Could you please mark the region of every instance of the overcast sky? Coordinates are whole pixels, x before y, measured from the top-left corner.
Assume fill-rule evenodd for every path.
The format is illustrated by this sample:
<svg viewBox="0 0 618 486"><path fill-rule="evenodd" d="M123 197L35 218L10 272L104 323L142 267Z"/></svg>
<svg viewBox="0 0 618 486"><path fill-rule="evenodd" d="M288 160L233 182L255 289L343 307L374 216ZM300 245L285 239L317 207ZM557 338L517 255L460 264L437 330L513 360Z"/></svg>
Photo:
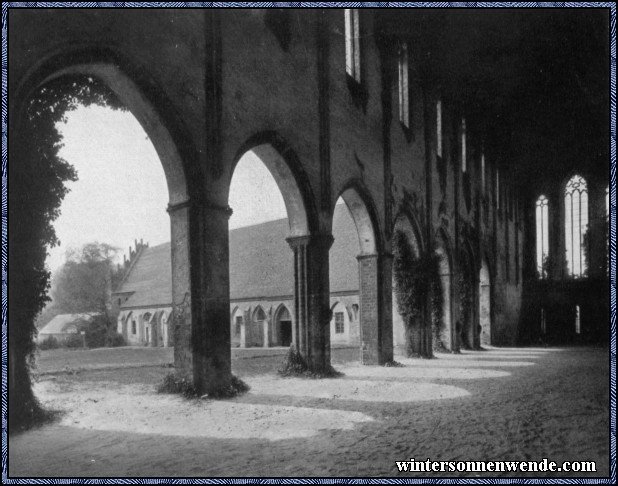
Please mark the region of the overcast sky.
<svg viewBox="0 0 618 486"><path fill-rule="evenodd" d="M92 241L104 242L120 248L119 257L120 261L134 240L142 238L152 246L169 241L170 237L169 217L167 213L168 193L163 170L155 149L140 125L131 113L94 106L88 108L82 107L68 114L67 123L58 125L65 140L60 155L77 169L79 180L69 184L70 191L61 205L61 215L54 224L61 245L50 250L46 265L53 271L63 263L66 251ZM229 203L234 212L230 220L230 229L286 217L286 212L282 197L273 178L261 161L251 154L247 154L238 164L233 177Z"/></svg>

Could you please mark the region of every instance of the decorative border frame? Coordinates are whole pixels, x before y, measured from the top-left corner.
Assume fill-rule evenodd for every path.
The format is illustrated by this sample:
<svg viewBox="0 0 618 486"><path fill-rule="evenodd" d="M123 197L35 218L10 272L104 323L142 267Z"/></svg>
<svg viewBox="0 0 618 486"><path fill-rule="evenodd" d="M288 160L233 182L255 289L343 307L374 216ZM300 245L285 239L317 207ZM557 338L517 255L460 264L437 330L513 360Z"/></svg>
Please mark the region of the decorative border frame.
<svg viewBox="0 0 618 486"><path fill-rule="evenodd" d="M268 483L285 484L366 484L372 483L391 484L616 484L616 161L616 4L611 2L409 2L143 2L7 2L2 4L1 16L2 38L2 150L1 154L2 198L2 305L1 309L2 329L2 480L4 484L230 484ZM153 7L176 8L222 8L226 7L261 8L347 8L351 7L394 8L467 8L499 7L506 8L609 8L610 12L610 129L610 296L611 303L610 328L610 476L606 478L508 478L502 479L446 478L371 478L298 478L294 479L274 478L224 478L210 479L188 478L184 479L158 478L143 479L131 478L90 479L62 478L8 479L8 439L6 431L7 409L7 285L8 245L7 234L7 139L8 135L7 84L8 67L7 54L8 30L7 16L9 8L68 8L133 8Z"/></svg>

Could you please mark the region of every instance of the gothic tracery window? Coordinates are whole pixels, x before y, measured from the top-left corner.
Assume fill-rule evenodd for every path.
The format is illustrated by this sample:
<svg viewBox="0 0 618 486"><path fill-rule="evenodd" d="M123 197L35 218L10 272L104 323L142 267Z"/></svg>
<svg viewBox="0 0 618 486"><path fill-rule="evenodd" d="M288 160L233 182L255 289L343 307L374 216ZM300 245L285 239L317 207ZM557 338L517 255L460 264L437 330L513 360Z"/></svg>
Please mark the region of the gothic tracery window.
<svg viewBox="0 0 618 486"><path fill-rule="evenodd" d="M585 276L587 269L587 264L585 251L586 239L586 234L588 227L588 194L586 181L580 175L574 175L568 182L565 189L565 239L566 259L568 274L574 277L580 277Z"/></svg>
<svg viewBox="0 0 618 486"><path fill-rule="evenodd" d="M547 274L546 261L549 254L548 221L548 198L544 195L540 195L536 202L536 258L538 274L540 278L546 278Z"/></svg>

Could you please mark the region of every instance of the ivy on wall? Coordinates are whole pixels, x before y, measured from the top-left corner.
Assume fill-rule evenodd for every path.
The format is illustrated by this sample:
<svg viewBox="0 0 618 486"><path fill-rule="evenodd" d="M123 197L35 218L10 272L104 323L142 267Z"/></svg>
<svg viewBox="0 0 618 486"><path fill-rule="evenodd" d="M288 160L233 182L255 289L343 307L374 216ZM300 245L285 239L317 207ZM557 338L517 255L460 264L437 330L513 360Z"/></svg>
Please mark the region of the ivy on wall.
<svg viewBox="0 0 618 486"><path fill-rule="evenodd" d="M395 284L395 294L398 310L404 321L406 333L406 352L408 356L433 357L431 329L436 327L433 322L442 320L442 286L439 274L439 258L432 252L424 252L419 257L415 255L405 233L396 230L393 241L393 250L394 256L393 269ZM432 307L428 313L428 303Z"/></svg>

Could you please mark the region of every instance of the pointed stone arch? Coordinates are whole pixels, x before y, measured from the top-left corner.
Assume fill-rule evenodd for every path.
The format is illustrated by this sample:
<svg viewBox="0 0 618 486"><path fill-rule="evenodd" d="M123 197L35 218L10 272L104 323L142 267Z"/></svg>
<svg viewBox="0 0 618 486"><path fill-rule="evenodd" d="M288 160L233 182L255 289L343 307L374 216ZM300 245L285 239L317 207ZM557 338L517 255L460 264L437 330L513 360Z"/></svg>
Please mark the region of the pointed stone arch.
<svg viewBox="0 0 618 486"><path fill-rule="evenodd" d="M272 175L283 197L289 223L291 237L305 236L317 232L318 224L318 218L313 195L307 177L295 152L281 136L273 131L264 131L256 134L249 138L237 151L228 174L228 180L226 185L228 192L225 197L229 197L229 190L235 169L242 157L249 152L254 153Z"/></svg>
<svg viewBox="0 0 618 486"><path fill-rule="evenodd" d="M337 198L341 197L348 208L355 224L359 240L360 252L358 256L359 268L359 287L361 360L362 364L382 364L392 360L392 355L391 280L392 257L385 255L376 209L369 192L360 180L352 179L342 186Z"/></svg>
<svg viewBox="0 0 618 486"><path fill-rule="evenodd" d="M281 303L274 312L273 317L273 330L272 341L274 345L288 347L294 342L292 314L285 303Z"/></svg>
<svg viewBox="0 0 618 486"><path fill-rule="evenodd" d="M419 258L423 251L423 247L422 242L417 224L407 211L400 210L395 219L392 232L393 238L397 231L401 231L405 234L413 252L415 258ZM395 292L395 276L393 272L392 279L392 320L393 350L394 354L405 354L407 344L406 331L406 325L402 316L399 314Z"/></svg>
<svg viewBox="0 0 618 486"><path fill-rule="evenodd" d="M191 252L200 250L191 248L192 219L190 208L200 197L200 187L203 176L199 162L199 153L194 144L190 132L162 89L136 61L111 48L87 45L75 48L69 47L41 56L25 74L15 89L10 91L11 99L11 118L14 124L13 134L23 133L22 127L26 119L26 106L36 90L48 83L73 79L77 76L93 77L110 89L139 122L153 144L163 168L169 195L168 210L171 222L173 323L175 348L174 359L177 372L200 386L205 385L207 372L201 367L194 367L193 358L195 352L201 356L202 341L193 339L194 330L191 303L192 290L191 263Z"/></svg>

